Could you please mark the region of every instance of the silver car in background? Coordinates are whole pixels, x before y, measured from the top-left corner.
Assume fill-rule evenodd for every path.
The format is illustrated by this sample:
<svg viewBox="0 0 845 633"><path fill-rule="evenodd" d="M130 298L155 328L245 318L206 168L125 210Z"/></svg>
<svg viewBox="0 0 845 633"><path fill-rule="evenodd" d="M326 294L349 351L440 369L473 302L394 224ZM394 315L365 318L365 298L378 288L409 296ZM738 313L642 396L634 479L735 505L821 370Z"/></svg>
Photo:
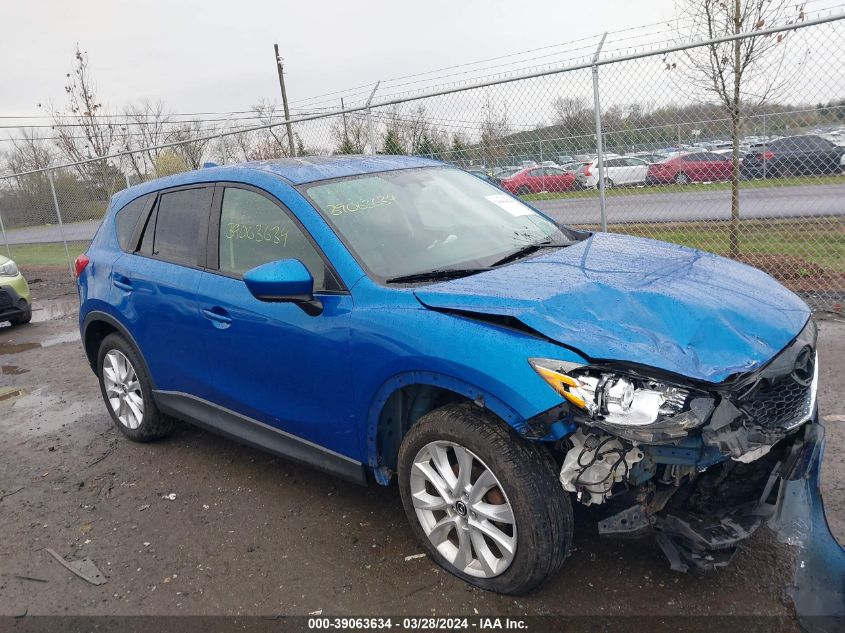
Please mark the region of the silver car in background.
<svg viewBox="0 0 845 633"><path fill-rule="evenodd" d="M604 157L605 187L644 185L647 177L649 163L639 158L609 155ZM576 173L576 184L581 188L597 188L599 179L598 168L598 158L580 168Z"/></svg>

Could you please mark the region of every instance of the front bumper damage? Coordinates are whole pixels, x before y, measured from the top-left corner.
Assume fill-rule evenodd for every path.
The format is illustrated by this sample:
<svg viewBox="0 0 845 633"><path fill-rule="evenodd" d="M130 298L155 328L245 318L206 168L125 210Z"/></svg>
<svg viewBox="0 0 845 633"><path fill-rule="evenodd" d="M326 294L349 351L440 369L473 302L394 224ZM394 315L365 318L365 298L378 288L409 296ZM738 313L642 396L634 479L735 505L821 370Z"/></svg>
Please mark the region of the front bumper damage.
<svg viewBox="0 0 845 633"><path fill-rule="evenodd" d="M811 319L791 344L759 370L737 376L714 388L692 385L687 411L648 426L616 427L594 409L587 414L565 404L529 421L529 429L546 441L556 438L561 464L561 486L598 514L598 532L605 536L627 537L653 535L674 571L711 570L727 565L741 544L764 525L772 529L780 540L797 548L798 562L792 593L799 616L813 618L811 629L825 631L818 616L837 618L835 631L845 622L845 550L831 534L826 521L819 489L819 475L825 430L818 420L816 393L818 378L815 352L816 328Z"/></svg>
<svg viewBox="0 0 845 633"><path fill-rule="evenodd" d="M824 429L814 412L812 418L757 459L747 463L726 458L696 438L671 446L638 446L637 451L643 456L627 469L627 476L601 504L592 504L593 496L584 488L575 496L588 505L594 505L599 514L598 530L601 535L611 537L637 537L653 535L674 571L685 572L690 569L709 570L727 566L741 544L764 525L773 530L779 540L797 548L797 566L791 592L799 617L806 619L806 628L816 631L841 630L845 616L845 550L831 533L825 517L819 486L820 467L824 444Z"/></svg>

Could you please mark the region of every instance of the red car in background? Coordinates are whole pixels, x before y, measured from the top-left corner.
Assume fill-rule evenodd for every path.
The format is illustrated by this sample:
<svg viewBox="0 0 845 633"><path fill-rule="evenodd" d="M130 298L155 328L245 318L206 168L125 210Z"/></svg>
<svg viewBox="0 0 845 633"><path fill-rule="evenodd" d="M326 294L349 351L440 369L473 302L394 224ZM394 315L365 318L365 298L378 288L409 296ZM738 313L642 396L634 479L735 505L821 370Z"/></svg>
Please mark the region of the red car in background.
<svg viewBox="0 0 845 633"><path fill-rule="evenodd" d="M675 156L649 166L645 184L677 183L682 185L691 182L721 181L728 180L731 174L732 162L729 156L708 152L695 152Z"/></svg>
<svg viewBox="0 0 845 633"><path fill-rule="evenodd" d="M500 186L510 192L519 195L542 192L558 192L570 190L575 180L575 174L560 168L539 166L524 169L509 177L498 180Z"/></svg>

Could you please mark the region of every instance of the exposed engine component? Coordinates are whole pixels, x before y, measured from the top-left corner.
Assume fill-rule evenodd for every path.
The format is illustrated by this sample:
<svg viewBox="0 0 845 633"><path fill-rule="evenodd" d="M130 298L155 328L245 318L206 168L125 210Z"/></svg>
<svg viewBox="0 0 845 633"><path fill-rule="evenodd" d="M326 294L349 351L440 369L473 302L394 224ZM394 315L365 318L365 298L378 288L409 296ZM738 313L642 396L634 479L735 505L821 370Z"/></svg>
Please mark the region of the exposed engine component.
<svg viewBox="0 0 845 633"><path fill-rule="evenodd" d="M612 487L618 482L625 480L633 465L643 459L643 452L637 446L627 447L617 438L603 433L590 433L580 429L567 438L573 445L567 452L560 473L560 481L565 490L576 493L579 501L586 505L603 503L611 494Z"/></svg>

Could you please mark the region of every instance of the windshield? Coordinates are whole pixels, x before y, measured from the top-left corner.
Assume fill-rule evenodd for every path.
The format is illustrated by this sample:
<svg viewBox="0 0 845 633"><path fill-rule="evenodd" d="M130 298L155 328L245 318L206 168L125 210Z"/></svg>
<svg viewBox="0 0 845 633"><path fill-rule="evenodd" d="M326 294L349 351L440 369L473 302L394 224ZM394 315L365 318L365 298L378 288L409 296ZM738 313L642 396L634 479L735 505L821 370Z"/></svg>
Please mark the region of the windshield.
<svg viewBox="0 0 845 633"><path fill-rule="evenodd" d="M568 242L570 234L523 203L484 181L457 169L436 167L376 173L335 180L303 187L304 192L347 245L355 257L370 274L381 280L435 270L485 268L507 256L532 244Z"/></svg>

